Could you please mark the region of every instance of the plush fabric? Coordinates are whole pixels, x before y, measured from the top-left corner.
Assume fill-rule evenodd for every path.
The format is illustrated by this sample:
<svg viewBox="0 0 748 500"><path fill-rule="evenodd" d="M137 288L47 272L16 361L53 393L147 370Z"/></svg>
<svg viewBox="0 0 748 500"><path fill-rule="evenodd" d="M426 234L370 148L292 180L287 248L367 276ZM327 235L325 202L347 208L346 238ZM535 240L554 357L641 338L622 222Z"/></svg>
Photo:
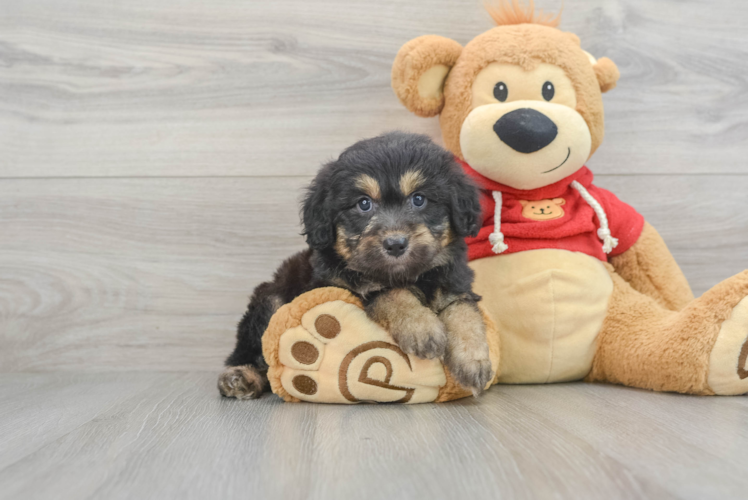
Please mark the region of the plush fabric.
<svg viewBox="0 0 748 500"><path fill-rule="evenodd" d="M462 50L460 44L447 38L434 35L426 35L410 41L399 51L392 72L392 86L401 102L411 111L420 116L425 117L435 116L441 112L444 104L443 88L443 82L429 84L421 81L423 75L432 80L438 73L445 77L447 73L440 71L436 73L427 74L431 68L439 66L450 68L454 65ZM419 94L419 88L423 91L428 91L424 95ZM438 91L434 92L435 87Z"/></svg>
<svg viewBox="0 0 748 500"><path fill-rule="evenodd" d="M722 325L714 346L710 354L707 383L710 388L717 394L724 395L739 395L748 392L748 335L746 335L746 325L748 325L748 297L742 299L732 311L730 316ZM738 360L734 356L734 352L739 352Z"/></svg>
<svg viewBox="0 0 748 500"><path fill-rule="evenodd" d="M550 27L532 24L521 24L494 28L476 37L464 47L461 55L447 77L444 87L444 107L439 119L446 147L463 159L460 148L460 132L462 124L471 109L472 97L471 86L478 72L492 62L515 64L525 68L530 68L541 62L561 67L573 83L577 93L577 110L588 125L592 139L591 156L602 142L604 134L604 118L600 84L587 55L581 50L578 36Z"/></svg>
<svg viewBox="0 0 748 500"><path fill-rule="evenodd" d="M501 372L498 383L543 383L579 380L589 373L595 352L595 340L605 319L613 284L603 263L578 252L545 249L527 251L475 260L470 264L476 275L474 290L483 297L482 303L497 326L501 340Z"/></svg>
<svg viewBox="0 0 748 500"><path fill-rule="evenodd" d="M629 250L611 257L610 262L617 273L636 290L655 299L659 305L671 310L679 311L694 299L691 289L683 273L670 254L665 243L659 234L649 223L645 223L638 240Z"/></svg>
<svg viewBox="0 0 748 500"><path fill-rule="evenodd" d="M725 280L679 311L673 311L660 306L656 300L635 290L609 266L614 285L607 316L599 336L598 347L588 381L614 383L654 390L704 395L716 394L708 382L710 355L725 322L733 315L733 311L748 294L748 271ZM731 366L736 374L741 345L734 343L719 356L719 362ZM741 332L744 340L748 335L748 318L741 315L740 324L731 326ZM744 385L741 393L748 392L748 386Z"/></svg>
<svg viewBox="0 0 748 500"><path fill-rule="evenodd" d="M470 391L463 388L456 382L439 360L426 360L407 355L400 350L388 332L367 318L360 301L347 291L333 287L317 289L306 293L280 308L273 317L263 337L263 353L269 365L268 376L272 390L288 402L300 401L349 404L363 402L404 403L408 404L451 400L473 395ZM490 355L495 372L499 363L498 333L484 313L487 326ZM496 382L497 374L490 383Z"/></svg>
<svg viewBox="0 0 748 500"><path fill-rule="evenodd" d="M477 237L467 239L470 260L493 256L492 245L489 241L489 236L494 230L495 201L492 196L493 191L502 192L501 229L508 247L504 254L548 248L553 248L581 252L606 262L608 257L603 250L601 240L597 234L600 224L593 209L570 184L577 180L601 204L609 220L611 233L619 242L609 256L622 254L636 243L644 224L644 218L630 206L622 202L611 192L593 185L593 175L585 166L571 176L546 187L528 191L518 190L492 181L476 172L463 162L463 167L481 188L481 203L483 211L483 225ZM534 220L527 217L523 201L549 200L560 199L564 204L558 208L563 216L549 220Z"/></svg>

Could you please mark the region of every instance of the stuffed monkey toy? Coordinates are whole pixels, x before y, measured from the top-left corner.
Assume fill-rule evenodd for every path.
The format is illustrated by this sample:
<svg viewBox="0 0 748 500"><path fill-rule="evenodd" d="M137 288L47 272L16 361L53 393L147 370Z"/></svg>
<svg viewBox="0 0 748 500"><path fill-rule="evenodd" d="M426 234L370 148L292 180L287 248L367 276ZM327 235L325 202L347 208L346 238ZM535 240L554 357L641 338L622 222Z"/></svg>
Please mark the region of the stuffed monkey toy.
<svg viewBox="0 0 748 500"><path fill-rule="evenodd" d="M482 190L483 223L479 236L468 240L470 264L476 275L474 289L481 297L494 374L492 383L545 383L582 380L698 395L736 395L748 393L748 270L726 280L696 299L661 237L641 215L610 192L594 185L592 172L584 165L604 139L603 93L615 88L620 73L608 58L596 59L581 48L578 36L557 30L558 21L513 1L488 8L497 25L464 45L437 35L420 36L402 46L392 68L392 87L405 108L422 117L439 116L444 143ZM421 360L401 353L387 332L367 318L356 298L343 290L330 288L311 291L277 311L262 341L272 389L288 401L353 402L368 401L408 403L451 400L471 394L457 385L438 360ZM299 342L313 345L316 353L312 364L300 362Z"/></svg>

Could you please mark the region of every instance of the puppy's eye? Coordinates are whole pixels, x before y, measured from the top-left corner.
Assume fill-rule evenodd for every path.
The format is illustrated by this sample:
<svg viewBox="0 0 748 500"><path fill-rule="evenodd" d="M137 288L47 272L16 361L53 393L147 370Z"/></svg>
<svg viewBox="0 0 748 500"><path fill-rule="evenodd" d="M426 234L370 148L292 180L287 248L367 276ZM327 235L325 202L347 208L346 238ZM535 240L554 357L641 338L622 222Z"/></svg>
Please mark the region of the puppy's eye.
<svg viewBox="0 0 748 500"><path fill-rule="evenodd" d="M546 81L543 85L542 92L543 98L547 101L551 101L553 98L555 94L555 88L553 84L549 81Z"/></svg>
<svg viewBox="0 0 748 500"><path fill-rule="evenodd" d="M411 200L412 205L417 208L421 208L426 205L427 200L425 196L419 193L415 193L417 194L412 195Z"/></svg>
<svg viewBox="0 0 748 500"><path fill-rule="evenodd" d="M358 201L357 205L358 209L362 212L370 212L373 206L371 199L370 199L366 197Z"/></svg>
<svg viewBox="0 0 748 500"><path fill-rule="evenodd" d="M495 98L501 102L505 102L508 97L508 88L504 82L499 82L495 85L493 93Z"/></svg>

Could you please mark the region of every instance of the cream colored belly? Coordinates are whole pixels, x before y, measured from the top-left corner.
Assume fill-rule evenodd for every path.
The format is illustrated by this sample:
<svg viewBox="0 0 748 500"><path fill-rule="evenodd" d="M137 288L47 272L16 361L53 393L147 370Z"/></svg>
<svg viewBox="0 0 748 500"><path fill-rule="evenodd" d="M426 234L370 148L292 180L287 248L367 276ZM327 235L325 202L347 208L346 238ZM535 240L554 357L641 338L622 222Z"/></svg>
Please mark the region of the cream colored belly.
<svg viewBox="0 0 748 500"><path fill-rule="evenodd" d="M470 265L476 273L474 290L483 297L482 305L498 326L501 343L500 374L499 383L542 383L578 380L589 374L596 345L596 339L604 320L613 286L611 278L602 262L585 254L563 250L543 249L490 257L472 261Z"/></svg>

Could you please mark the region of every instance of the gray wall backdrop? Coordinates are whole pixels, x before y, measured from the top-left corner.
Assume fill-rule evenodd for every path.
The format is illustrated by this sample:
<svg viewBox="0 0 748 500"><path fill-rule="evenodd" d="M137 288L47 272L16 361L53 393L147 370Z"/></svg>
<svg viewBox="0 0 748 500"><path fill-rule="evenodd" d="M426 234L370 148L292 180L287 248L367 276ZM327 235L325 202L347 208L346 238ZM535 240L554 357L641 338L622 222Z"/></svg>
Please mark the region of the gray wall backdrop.
<svg viewBox="0 0 748 500"><path fill-rule="evenodd" d="M395 128L423 132L441 140L436 120L413 117L400 106L389 86L390 65L400 45L418 35L436 33L464 42L493 25L478 0L246 0L135 0L104 2L97 0L0 0L0 371L218 370L233 344L234 328L253 286L269 276L284 257L303 247L298 224L298 198L319 165L356 140ZM697 293L748 267L748 3L729 0L566 0L562 28L579 34L586 51L615 60L623 74L618 88L605 96L608 136L589 164L601 184L638 209L663 235ZM538 1L538 5L557 10L560 1Z"/></svg>

